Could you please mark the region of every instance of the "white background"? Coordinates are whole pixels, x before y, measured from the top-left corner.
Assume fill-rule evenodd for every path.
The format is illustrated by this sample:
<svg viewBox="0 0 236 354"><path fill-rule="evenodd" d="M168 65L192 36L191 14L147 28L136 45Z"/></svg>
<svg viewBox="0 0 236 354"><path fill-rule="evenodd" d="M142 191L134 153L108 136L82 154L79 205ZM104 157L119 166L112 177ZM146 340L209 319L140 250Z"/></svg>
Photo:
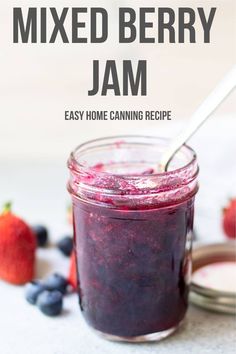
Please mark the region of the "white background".
<svg viewBox="0 0 236 354"><path fill-rule="evenodd" d="M66 159L71 149L79 143L90 138L118 133L120 134L149 129L157 135L164 126L163 122L69 122L64 120L64 110L94 109L98 110L115 109L132 110L136 109L161 110L172 110L173 121L181 119L187 120L197 107L235 62L234 44L235 40L235 0L229 0L162 0L158 1L130 0L109 1L101 0L83 0L79 1L71 0L60 0L56 2L45 0L9 0L1 4L0 21L0 159L15 160L20 158L47 159L56 158L62 161ZM105 6L109 13L109 40L102 44L62 44L60 38L56 44L13 44L12 26L13 28L13 6L21 7L25 10L29 7L43 7L56 6L59 12L64 6ZM211 6L218 7L211 31L211 44L203 44L201 27L197 16L196 24L197 28L197 44L143 44L135 43L117 45L118 7L125 6L160 6L169 6L176 10L178 6L196 8L203 6L207 14ZM146 59L148 64L148 95L144 97L114 97L113 95L88 97L87 92L92 87L92 63L93 59L100 59L102 64L106 59L116 59L120 64L122 59ZM226 120L228 115L233 115L234 93L215 114ZM157 34L156 15L152 14L147 18L154 22L154 29L149 31L152 36ZM166 126L165 135L171 135L170 124ZM70 18L68 14L67 29L70 34ZM83 19L88 20L88 15L84 15ZM89 32L89 28L81 33Z"/></svg>

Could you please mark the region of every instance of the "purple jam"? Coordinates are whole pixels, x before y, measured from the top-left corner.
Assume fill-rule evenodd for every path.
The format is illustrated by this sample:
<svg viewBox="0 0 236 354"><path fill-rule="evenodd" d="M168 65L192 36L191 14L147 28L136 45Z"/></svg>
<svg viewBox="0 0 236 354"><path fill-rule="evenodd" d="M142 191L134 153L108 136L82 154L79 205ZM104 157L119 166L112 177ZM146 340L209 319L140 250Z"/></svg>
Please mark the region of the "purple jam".
<svg viewBox="0 0 236 354"><path fill-rule="evenodd" d="M190 268L189 260L190 236L193 223L193 201L189 200L177 206L158 209L132 211L128 210L114 210L104 207L87 204L77 200L74 204L74 213L80 301L81 308L86 319L91 326L100 331L117 336L136 336L161 331L176 326L183 318L187 309L188 279Z"/></svg>
<svg viewBox="0 0 236 354"><path fill-rule="evenodd" d="M191 248L193 223L194 199L197 189L196 179L192 177L193 171L181 171L170 173L166 176L158 175L152 166L145 166L139 169L137 174L110 173L118 166L105 166L101 163L95 164L91 168L79 169L72 158L69 162L69 167L72 172L69 188L73 201L74 229L78 276L78 288L81 310L87 322L95 329L103 333L115 336L130 338L164 331L178 326L185 316L188 304L189 279L191 272Z"/></svg>

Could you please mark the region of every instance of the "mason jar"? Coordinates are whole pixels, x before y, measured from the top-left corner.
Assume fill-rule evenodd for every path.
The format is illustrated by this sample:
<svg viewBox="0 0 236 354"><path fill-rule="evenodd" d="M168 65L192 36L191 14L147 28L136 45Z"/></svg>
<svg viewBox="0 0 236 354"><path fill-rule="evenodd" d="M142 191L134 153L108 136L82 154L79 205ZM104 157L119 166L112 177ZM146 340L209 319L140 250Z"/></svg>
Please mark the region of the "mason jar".
<svg viewBox="0 0 236 354"><path fill-rule="evenodd" d="M198 166L195 152L185 144L171 162L167 172L162 173L158 172L158 162L170 141L156 137L134 136L120 136L94 140L78 146L71 154L68 163L70 174L68 189L72 197L73 207L74 233L80 307L86 321L95 330L108 339L134 342L160 340L175 331L184 319L188 304L188 296L191 271L191 253L194 207L194 198L198 188L197 178L198 174Z"/></svg>

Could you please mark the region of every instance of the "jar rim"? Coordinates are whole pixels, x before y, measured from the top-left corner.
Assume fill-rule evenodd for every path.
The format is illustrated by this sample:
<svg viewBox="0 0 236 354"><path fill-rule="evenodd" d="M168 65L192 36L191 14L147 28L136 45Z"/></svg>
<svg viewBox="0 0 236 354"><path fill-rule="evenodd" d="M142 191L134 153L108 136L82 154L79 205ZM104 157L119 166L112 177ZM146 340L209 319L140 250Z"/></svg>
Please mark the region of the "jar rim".
<svg viewBox="0 0 236 354"><path fill-rule="evenodd" d="M89 147L90 144L109 141L111 139L130 139L134 138L139 139L137 138L146 139L154 139L159 141L166 142L170 140L169 138L161 137L150 135L115 135L111 136L108 136L89 140L79 145L71 152L70 157L76 164L73 168L77 167L83 169L87 169L89 167L78 161L75 155L77 152L86 147ZM197 158L196 153L189 145L185 144L180 148L180 152L183 146L187 151L191 153L192 157L190 161L185 165L175 169L169 171L161 172L147 173L141 177L167 177L176 173L179 173L189 169L189 167L196 162ZM122 178L132 179L140 177L140 174L136 173L132 173L130 174L121 174ZM119 175L108 171L97 171L96 169L96 173L101 174L99 175L104 176ZM94 169L93 166L89 166L90 170L95 171L95 167Z"/></svg>
<svg viewBox="0 0 236 354"><path fill-rule="evenodd" d="M142 170L138 174L139 167L134 169L135 173L132 173L132 164L136 163L132 160L127 159L128 166L123 159L132 156L132 148L136 149L140 149L140 154L136 155L141 166L147 162L146 167L154 167L158 162L157 154L164 149L169 139L150 136L134 135L119 135L109 137L94 139L80 145L72 152L68 161L68 167L70 171L70 176L68 184L68 189L71 194L84 200L118 208L122 206L136 208L147 207L149 208L177 204L193 197L198 190L197 177L199 169L197 162L197 158L194 150L187 146L183 146L177 154L176 160L173 160L174 167L170 171L158 173L150 172L150 174ZM104 151L109 152L109 147L114 152L116 147L121 149L117 156L108 153L106 155L108 171L103 169L103 157L100 157ZM149 162L142 154L142 150L146 148L149 153ZM176 168L176 162L181 163L181 167ZM116 174L111 170L116 167ZM87 159L90 156L94 156L92 160ZM113 161L109 159L115 158L113 167ZM127 156L126 150L130 152Z"/></svg>

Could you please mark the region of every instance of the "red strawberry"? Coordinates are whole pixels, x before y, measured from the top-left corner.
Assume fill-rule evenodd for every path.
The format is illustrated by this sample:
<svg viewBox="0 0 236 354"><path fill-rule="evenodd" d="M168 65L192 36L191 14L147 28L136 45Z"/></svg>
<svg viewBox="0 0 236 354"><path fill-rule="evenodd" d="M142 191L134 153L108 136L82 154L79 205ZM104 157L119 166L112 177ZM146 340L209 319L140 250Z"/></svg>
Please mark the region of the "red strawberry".
<svg viewBox="0 0 236 354"><path fill-rule="evenodd" d="M28 283L26 282L31 281L34 275L34 268L36 244L36 239L30 227L21 219L11 213L10 204L6 204L4 211L0 216L0 279L4 280L10 283L18 285Z"/></svg>
<svg viewBox="0 0 236 354"><path fill-rule="evenodd" d="M77 274L76 263L76 259L75 252L72 252L72 254L70 260L70 265L69 272L68 281L75 290L77 289Z"/></svg>
<svg viewBox="0 0 236 354"><path fill-rule="evenodd" d="M226 235L231 239L235 239L236 237L236 198L233 199L232 198L226 208L223 209L223 228Z"/></svg>

